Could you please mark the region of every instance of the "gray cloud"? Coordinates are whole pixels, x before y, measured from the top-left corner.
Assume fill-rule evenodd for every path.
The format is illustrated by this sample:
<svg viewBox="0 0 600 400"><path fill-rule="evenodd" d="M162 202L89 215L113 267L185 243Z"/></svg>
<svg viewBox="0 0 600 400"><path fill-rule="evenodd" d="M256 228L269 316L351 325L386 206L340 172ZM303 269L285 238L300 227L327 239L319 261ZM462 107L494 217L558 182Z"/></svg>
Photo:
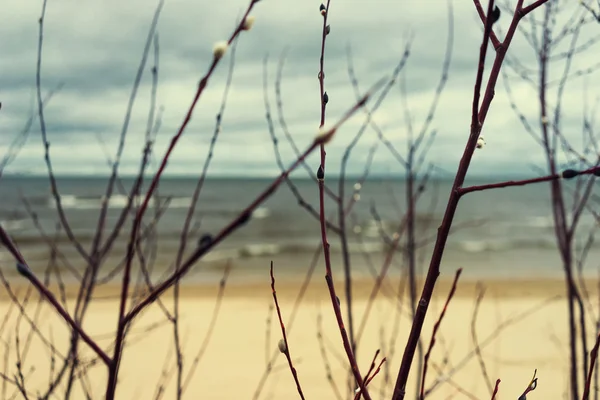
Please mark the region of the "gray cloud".
<svg viewBox="0 0 600 400"><path fill-rule="evenodd" d="M42 73L44 93L63 85L45 109L53 162L58 173L107 173L106 154L98 141L99 136L110 154L115 153L126 107L154 11L152 1L63 2L50 0L46 17ZM265 119L262 88L263 58L269 55L269 95L284 162L292 162L295 154L283 139L277 120L274 82L280 55L287 52L282 84L282 98L287 123L299 147L304 150L318 130L319 108L317 73L322 19L318 12L319 1L263 0L255 8L256 23L252 30L242 34L237 47L234 79L211 172L215 174L240 175L272 175L278 171ZM327 115L328 124L335 122L356 100L347 72L347 48L351 45L356 75L363 91L383 76L389 75L404 52L409 37L413 37L410 58L403 72L415 131L419 130L429 109L441 70L447 37L447 7L444 1L347 1L339 3L333 0L330 13L331 33L328 38L325 61L326 87L330 97ZM210 63L213 43L227 38L248 2L244 0L217 2L187 0L166 2L158 26L160 49L158 104L165 109L155 147L155 157L160 157L179 126L196 89L197 82ZM448 80L431 127L439 132L428 159L448 171L454 171L468 133L474 80L482 28L471 2L454 1L454 51ZM0 42L0 99L4 105L0 115L0 149L3 153L35 108L35 71L40 1L6 5L0 19L0 36L9 39ZM501 79L483 132L489 145L474 158L472 174L530 172L530 165L543 163L543 152L524 130L510 108ZM230 52L215 73L168 168L167 173L196 173L204 161L223 92ZM121 172L134 173L138 167L148 116L151 88L150 69L154 62L150 56L133 111ZM373 118L400 151L405 148L408 135L398 84ZM563 132L573 132L573 141L580 137L584 79L572 80L563 100ZM44 172L39 126L35 123L32 135L16 161L8 169L12 172ZM342 153L365 119L360 112L340 130L328 149L329 171L337 172ZM536 125L536 95L526 83L514 80L512 88L521 111ZM369 149L376 141L376 135L369 129L355 148L349 172L361 173ZM531 66L534 52L518 33L508 56ZM380 145L372 171L381 173L400 170L389 152ZM594 48L575 57L574 70L594 65ZM496 28L500 36L507 30L511 17L504 13ZM490 70L493 48L489 48L486 72ZM562 72L558 66L550 72L555 78ZM580 41L593 34L585 30ZM308 161L316 166L315 156Z"/></svg>

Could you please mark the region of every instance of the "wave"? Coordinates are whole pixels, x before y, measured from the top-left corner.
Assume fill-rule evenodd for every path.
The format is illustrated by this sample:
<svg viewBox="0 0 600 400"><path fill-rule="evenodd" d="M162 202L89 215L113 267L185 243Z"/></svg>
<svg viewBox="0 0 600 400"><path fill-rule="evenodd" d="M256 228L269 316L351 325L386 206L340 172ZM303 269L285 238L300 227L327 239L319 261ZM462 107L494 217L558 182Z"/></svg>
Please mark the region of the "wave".
<svg viewBox="0 0 600 400"><path fill-rule="evenodd" d="M352 229L356 233L362 233L363 236L369 238L380 238L382 229L389 237L397 230L400 225L402 218L397 219L384 219L380 220L372 219L368 220L365 224L356 226ZM418 228L425 228L427 227L432 228L441 221L441 217L433 213L415 213L415 223Z"/></svg>
<svg viewBox="0 0 600 400"><path fill-rule="evenodd" d="M237 250L237 254L242 258L248 258L255 257L272 255L276 255L282 253L283 247L275 244L253 244L244 246Z"/></svg>
<svg viewBox="0 0 600 400"><path fill-rule="evenodd" d="M105 196L88 196L66 195L60 195L61 208L69 210L97 210L101 208L105 200ZM160 196L160 205L164 205L168 202L168 209L185 209L189 207L192 201L192 197L178 196ZM127 205L129 201L129 196L125 195L114 195L109 198L108 205L108 209L124 209ZM240 214L241 210L233 210L230 208L224 209L208 210L203 213L213 216L233 218ZM262 220L271 216L271 211L266 207L259 207L252 213L252 219ZM44 199L46 204L49 208L56 209L57 207L55 199L52 197ZM143 201L144 195L139 195L134 200L134 204ZM39 198L35 203L40 203Z"/></svg>
<svg viewBox="0 0 600 400"><path fill-rule="evenodd" d="M457 247L461 250L470 253L497 252L508 251L518 249L556 249L556 241L552 238L545 239L541 238L531 240L517 239L516 240L504 239L471 240L460 240L455 246L450 245L450 247Z"/></svg>
<svg viewBox="0 0 600 400"><path fill-rule="evenodd" d="M554 222L552 216L537 216L533 217L527 218L524 221L524 225L528 227L539 228L548 229L546 228L551 228L554 226Z"/></svg>
<svg viewBox="0 0 600 400"><path fill-rule="evenodd" d="M106 196L87 196L65 195L60 195L60 202L63 209L86 210L100 209L106 200ZM188 208L193 198L189 197L180 197L160 196L160 204L163 205L167 202L169 202L169 208ZM112 195L108 201L108 209L122 209L126 207L129 201L129 195L120 195ZM56 209L57 207L55 199L52 197L46 199L46 205L50 208ZM139 195L134 198L134 204L143 201L143 195Z"/></svg>
<svg viewBox="0 0 600 400"><path fill-rule="evenodd" d="M295 255L314 252L319 242L319 235L309 236L299 236L293 239L282 240L282 233L275 235L260 235L258 241L247 238L239 238L228 242L226 250L217 250L227 254L223 257L248 258L281 254ZM528 239L493 238L483 239L470 239L451 240L447 245L448 249L469 253L502 252L514 250L538 249L543 250L556 248L555 238L551 236L539 236ZM26 220L14 221L2 222L2 226L11 233L11 237L20 245L36 246L41 245L46 245L46 241L36 232L23 231L21 228ZM364 240L358 241L349 236L350 252L355 253L365 253L372 254L384 252L389 248L388 244L380 240ZM177 229L165 231L159 231L160 238L159 247L175 248L181 236L181 231ZM95 237L94 231L75 232L75 235L80 242L87 243ZM330 245L330 252L335 253L341 252L341 246L338 240L331 240ZM62 233L52 239L57 244L62 244L71 241ZM195 242L194 236L189 236L188 241L189 245Z"/></svg>
<svg viewBox="0 0 600 400"><path fill-rule="evenodd" d="M266 207L258 207L252 214L252 219L257 219L259 220L268 218L271 214L270 210Z"/></svg>
<svg viewBox="0 0 600 400"><path fill-rule="evenodd" d="M313 240L305 243L286 243L282 244L266 243L256 243L244 245L228 249L211 251L202 259L206 261L218 261L228 259L245 259L272 256L283 255L295 256L309 254L313 254L318 248L317 242ZM388 247L382 243L366 243L362 245L356 245L352 247L351 252L362 253L381 253ZM330 246L330 252L334 254L341 253L341 247L332 243Z"/></svg>
<svg viewBox="0 0 600 400"><path fill-rule="evenodd" d="M25 224L28 220L26 219L10 219L1 221L0 222L5 230L9 232L18 231L22 229Z"/></svg>
<svg viewBox="0 0 600 400"><path fill-rule="evenodd" d="M216 250L209 253L202 259L206 261L215 261L227 259L246 259L281 255L294 256L310 254L314 254L318 246L316 241L306 241L306 243L291 243L277 244L265 242L249 244L222 250ZM504 252L518 250L551 250L556 249L556 244L552 239L544 240L492 240L464 240L447 245L450 250L456 250L467 253ZM386 244L381 242L368 242L364 243L351 243L350 252L356 254L384 254L390 247ZM330 250L331 254L341 254L341 248L338 244L330 243Z"/></svg>

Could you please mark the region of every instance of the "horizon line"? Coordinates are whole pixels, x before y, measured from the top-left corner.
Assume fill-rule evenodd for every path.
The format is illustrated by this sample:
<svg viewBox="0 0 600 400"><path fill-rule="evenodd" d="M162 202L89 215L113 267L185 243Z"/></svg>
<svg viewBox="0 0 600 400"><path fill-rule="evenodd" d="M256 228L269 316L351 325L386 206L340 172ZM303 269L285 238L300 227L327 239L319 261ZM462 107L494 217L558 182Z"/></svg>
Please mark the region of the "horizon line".
<svg viewBox="0 0 600 400"><path fill-rule="evenodd" d="M280 174L266 175L244 175L222 174L214 174L206 177L206 179L243 179L260 180L273 179L277 178ZM503 178L508 178L519 177L519 178L531 176L531 174L521 173L508 173L506 174L480 174L468 176L468 179ZM54 173L55 178L68 178L66 179L81 178L104 179L110 178L110 174L68 174ZM16 178L20 179L25 178L47 178L49 174L23 173L5 173L0 178ZM404 174L379 174L375 173L369 175L366 179L388 179L405 180ZM199 175L185 174L164 174L160 178L171 179L198 179ZM450 180L454 179L454 174L447 174L447 176L440 175L431 177L430 179L441 180ZM117 176L122 179L135 179L139 175L131 174L121 174ZM362 178L363 174L346 174L346 179L353 179ZM311 177L305 176L298 177L290 176L295 180L304 180L311 181ZM341 174L332 174L328 177L338 179ZM153 174L145 175L146 178L152 178Z"/></svg>

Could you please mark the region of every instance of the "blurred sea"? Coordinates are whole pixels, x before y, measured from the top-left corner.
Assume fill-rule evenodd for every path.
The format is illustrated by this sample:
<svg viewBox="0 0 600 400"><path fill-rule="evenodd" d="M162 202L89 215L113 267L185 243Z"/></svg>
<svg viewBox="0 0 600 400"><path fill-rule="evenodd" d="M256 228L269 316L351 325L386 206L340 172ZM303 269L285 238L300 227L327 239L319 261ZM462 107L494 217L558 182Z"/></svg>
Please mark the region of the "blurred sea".
<svg viewBox="0 0 600 400"><path fill-rule="evenodd" d="M452 274L457 267L464 267L467 275L473 278L546 278L562 276L550 210L549 187L546 183L529 186L472 193L462 199L455 218L455 229L448 241L442 268L445 274ZM238 279L262 279L267 275L269 260L274 260L279 274L290 277L305 273L320 241L319 222L300 205L285 183L267 202L254 212L249 222L204 258L202 263L209 268L196 267L193 276L201 280L217 280L226 261L230 260L237 270ZM82 262L62 229L57 229L59 220L47 177L3 177L0 181L0 221L19 246L33 269L40 271L47 266L50 255L50 243L55 243L63 256L76 268L81 268ZM356 180L348 179L345 189L346 203L353 195L359 198L347 222L353 269L359 276L379 269L386 246L381 238L382 230L392 236L405 210L405 182L384 178L369 178L357 192L354 187ZM188 255L203 234L215 234L229 222L262 191L271 180L221 178L206 180L194 216L194 230L188 241ZM172 264L179 245L180 234L196 181L190 178L164 178L159 185L160 204L169 203L157 226L157 243L155 257L154 274L160 275ZM96 229L107 180L103 178L58 177L58 186L66 216L76 237L89 249ZM436 231L442 216L452 182L443 180L431 182L418 202L417 213L418 242L421 246L419 264L422 270L426 269ZM130 189L133 179L122 179L109 203L106 227L107 233L118 219L127 200L126 190ZM106 272L115 267L123 259L132 219L130 215L106 263ZM576 255L598 226L592 216L585 212L579 224ZM295 179L294 183L307 203L318 209L318 188L311 180ZM585 275L596 276L600 267L600 244L592 247L582 271ZM339 237L330 232L329 239L335 263L339 263L340 249ZM0 254L0 266L5 273L14 266L11 256L5 249ZM399 273L403 265L402 256L397 254L391 274ZM335 218L337 208L329 200L326 204L327 213ZM154 206L148 210L145 222L149 223L157 210ZM330 178L327 183L337 192L337 178ZM28 202L36 218L27 212L24 199ZM470 184L488 183L495 180L466 182ZM373 207L382 221L374 216ZM59 268L65 262L59 258Z"/></svg>

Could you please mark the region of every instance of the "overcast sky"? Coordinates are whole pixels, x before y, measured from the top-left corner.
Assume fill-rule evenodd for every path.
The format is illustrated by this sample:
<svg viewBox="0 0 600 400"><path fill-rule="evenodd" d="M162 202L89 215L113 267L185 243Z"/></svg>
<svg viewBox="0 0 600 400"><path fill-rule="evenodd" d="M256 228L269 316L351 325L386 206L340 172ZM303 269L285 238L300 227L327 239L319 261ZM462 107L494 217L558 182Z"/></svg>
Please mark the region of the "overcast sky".
<svg viewBox="0 0 600 400"><path fill-rule="evenodd" d="M98 1L49 0L46 13L42 67L42 90L44 95L60 86L44 110L52 160L57 173L108 174L107 155L115 153L132 86L157 4L156 0ZM266 122L263 101L263 59L269 55L269 97L275 107L274 84L279 58L287 50L282 83L283 110L291 133L301 150L307 146L317 132L320 110L317 78L322 24L318 0L260 0L252 13L257 19L251 31L243 32L238 43L233 81L211 170L211 175L273 175L278 171ZM356 74L362 91L393 71L410 39L411 54L401 76L405 80L414 131L419 132L438 85L448 37L448 6L444 0L392 0L384 1L332 0L329 15L331 31L326 44L325 67L326 89L328 93L327 126L335 122L357 100L347 73L347 49L351 46ZM183 119L200 79L211 62L213 44L228 37L249 0L166 0L158 22L159 56L157 106L164 109L155 147L155 158L160 158ZM35 71L41 1L26 0L6 2L0 15L0 152L4 156L11 141L21 132L29 117L36 112ZM439 132L427 160L450 172L455 170L468 134L473 90L482 27L471 0L453 0L454 38L449 78L430 128ZM479 175L513 173L536 174L530 165L542 163L543 153L510 108L501 77L483 132L488 145L474 156L471 173ZM168 174L197 174L204 162L224 88L231 54L229 50L214 74L168 167ZM138 93L128 133L121 172L134 174L139 164L150 106L151 69L154 64L151 52ZM598 84L598 72L569 80L563 99L563 131L569 133L576 147L581 141L581 124L586 95L590 109L598 97L597 91L584 89ZM373 118L401 154L406 148L408 132L399 80ZM45 169L39 123L35 119L27 142L6 172L44 173ZM350 120L328 146L328 173L338 171L342 152L364 121L364 113ZM536 131L539 127L537 97L529 84L512 78L511 83L518 105ZM355 147L349 167L351 173L361 172L370 147L379 140L370 128ZM377 149L373 172L401 174L402 168L381 144ZM533 50L519 32L508 55L535 69ZM572 72L597 65L599 45L575 56ZM589 24L580 34L580 43L600 33L599 24ZM504 11L495 29L502 38L513 16ZM292 162L294 153L284 139L280 142L285 164ZM557 78L565 63L557 62L550 73ZM579 5L574 5L563 13L566 20ZM534 16L540 21L545 10L539 9ZM310 158L311 165L318 166L317 158ZM276 135L283 135L276 123ZM524 29L532 29L524 20Z"/></svg>

